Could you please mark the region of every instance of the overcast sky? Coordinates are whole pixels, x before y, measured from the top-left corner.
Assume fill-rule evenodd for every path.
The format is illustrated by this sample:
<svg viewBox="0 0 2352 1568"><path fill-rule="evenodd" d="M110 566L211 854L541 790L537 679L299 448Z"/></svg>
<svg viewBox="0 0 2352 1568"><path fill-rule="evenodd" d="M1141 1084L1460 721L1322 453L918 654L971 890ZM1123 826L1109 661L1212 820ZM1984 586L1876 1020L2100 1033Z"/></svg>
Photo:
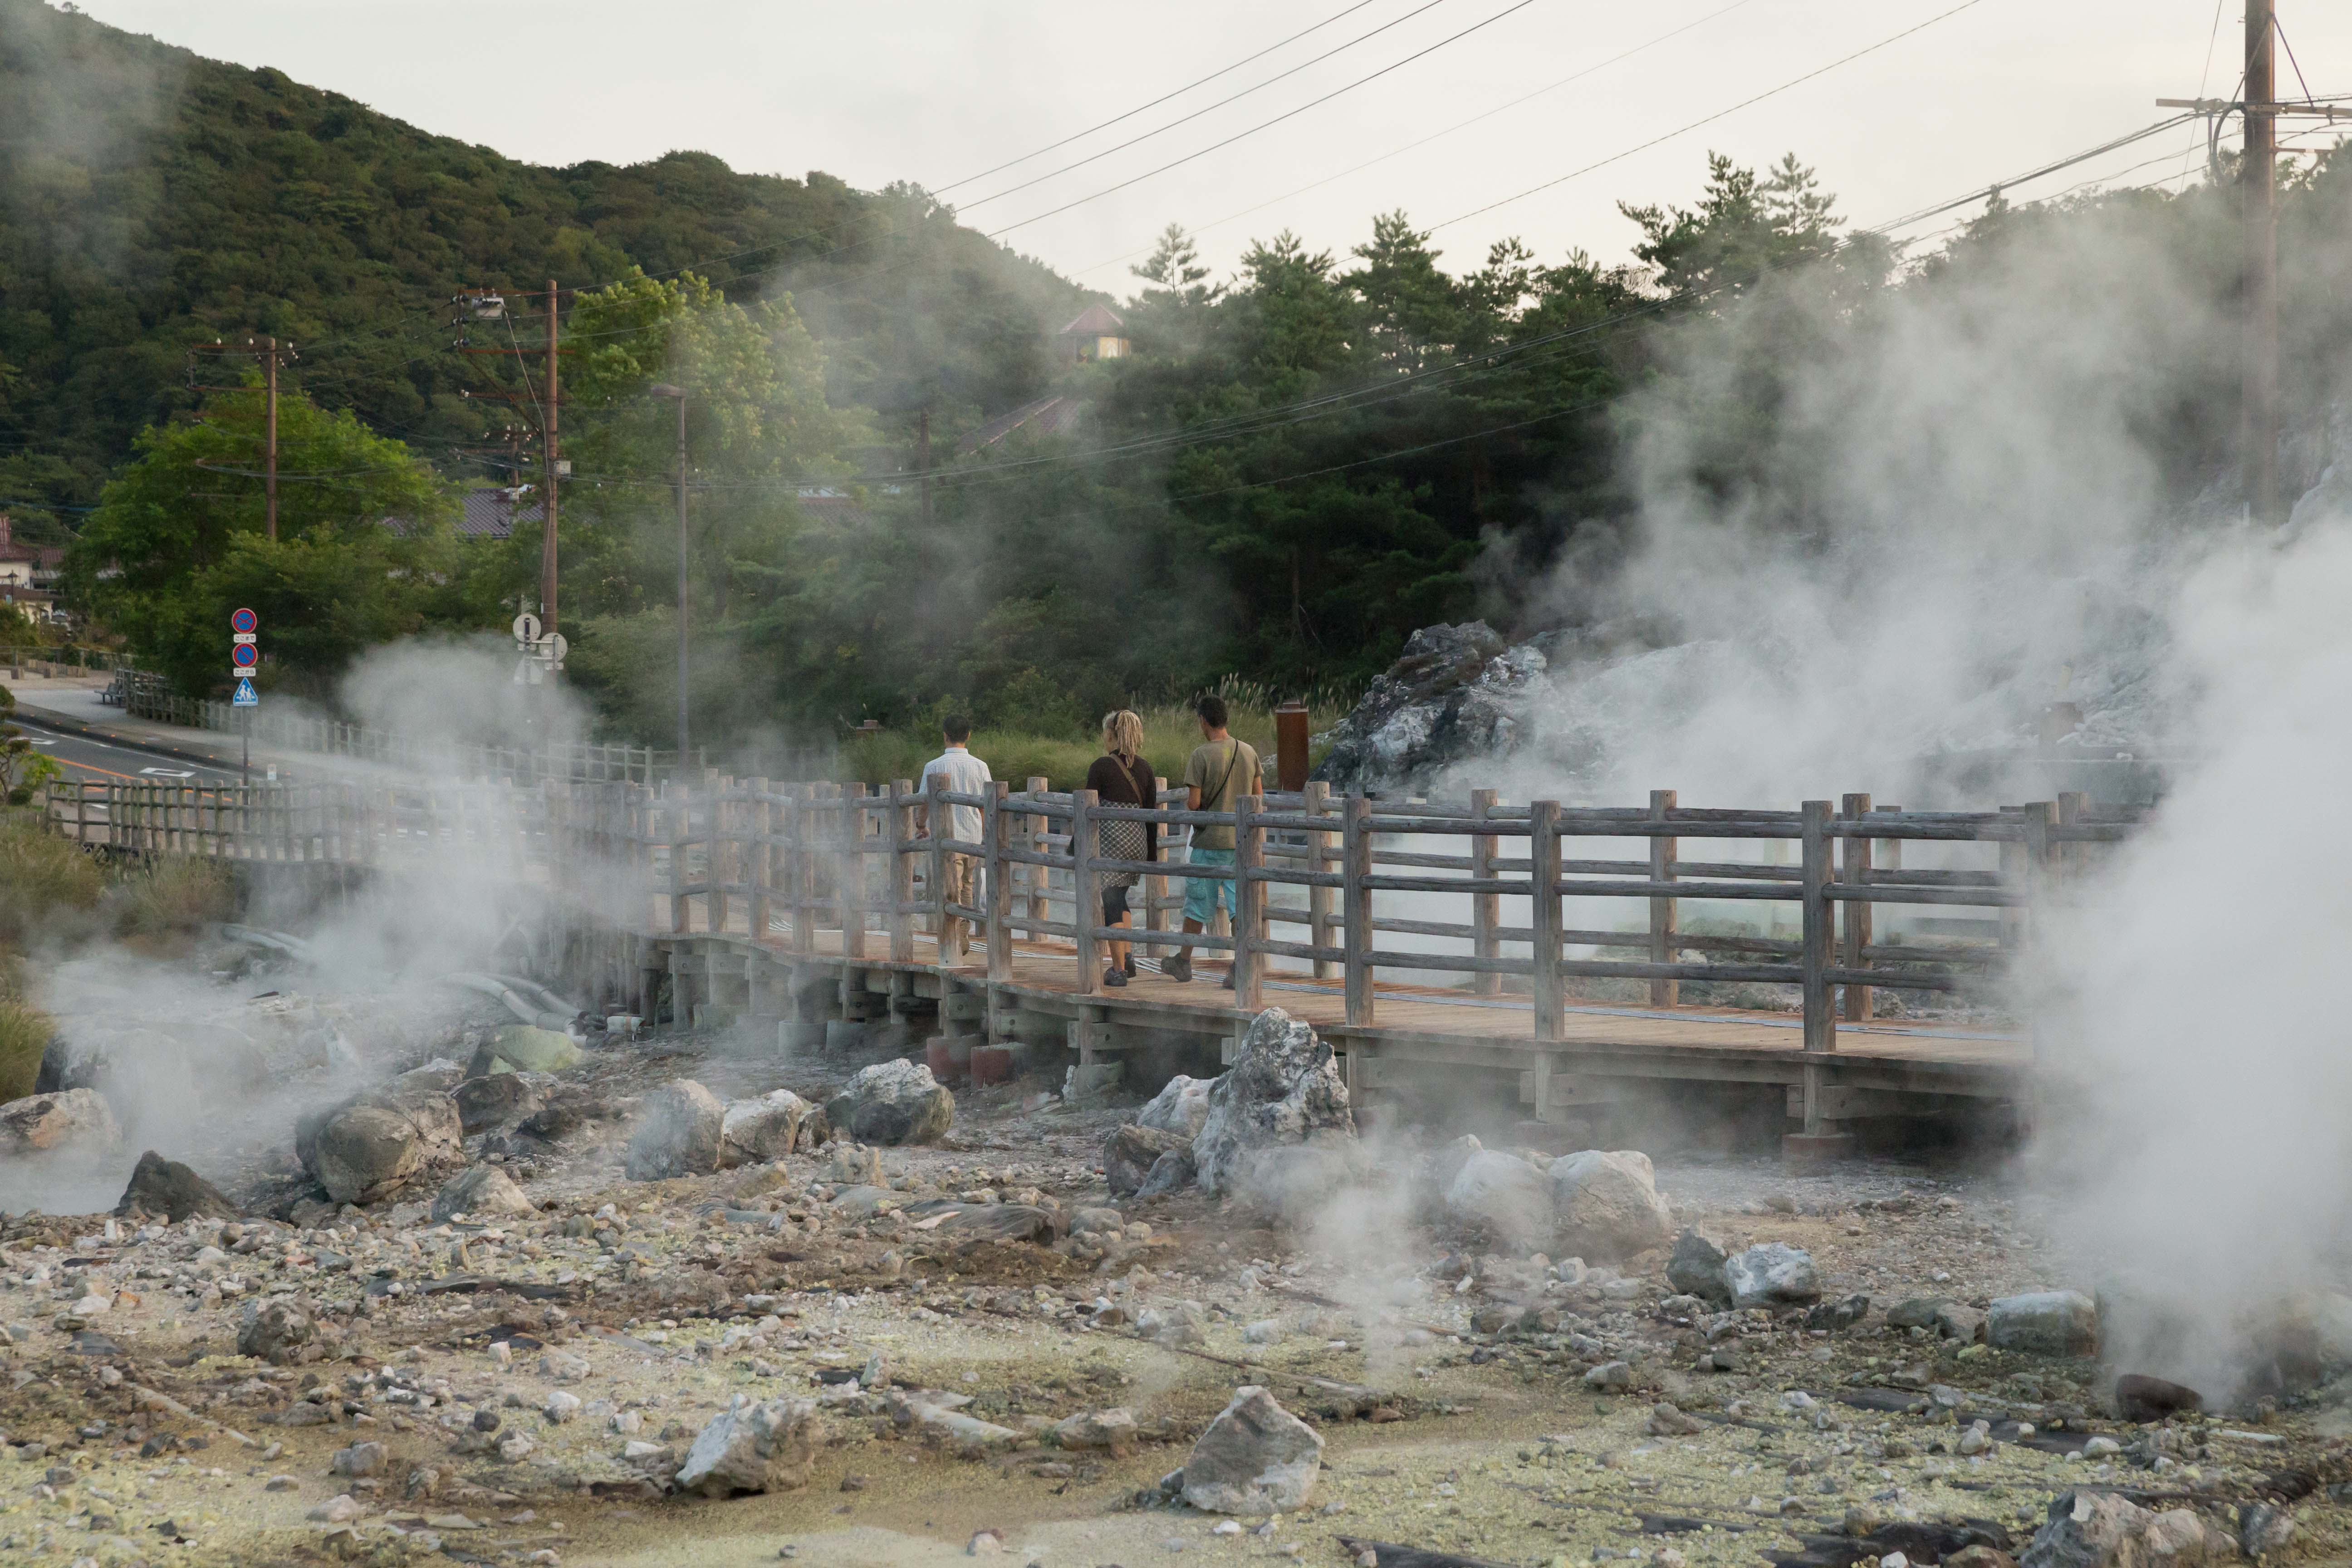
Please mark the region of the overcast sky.
<svg viewBox="0 0 2352 1568"><path fill-rule="evenodd" d="M1614 204L1693 199L1710 148L1759 164L1790 150L1817 168L1850 221L1876 225L2150 123L2156 98L2231 94L2243 48L2238 3L2214 0L1654 0L1641 6L1547 0L1187 0L1182 4L803 4L792 0L85 0L90 15L218 58L276 68L409 121L535 163L637 162L678 147L711 152L739 169L793 175L822 169L863 188L908 179L946 194L970 222L1092 286L1127 293L1129 266L1171 219L1194 229L1222 270L1251 238L1287 228L1341 253L1366 237L1371 213L1402 207L1463 268L1513 234L1549 259L1579 246L1603 260L1622 259L1635 232ZM2316 94L2352 89L2352 5L2281 0L2284 33ZM2118 184L2176 177L2201 161L2202 134L2181 129L2018 191L2021 200L2103 176ZM1229 73L1068 145L982 174L1232 66ZM1475 211L1607 159L1615 161L1490 211ZM1213 145L1293 110L1293 116L1213 152ZM1826 71L1835 61L1916 26L1921 29ZM2282 94L2299 93L2283 56Z"/></svg>

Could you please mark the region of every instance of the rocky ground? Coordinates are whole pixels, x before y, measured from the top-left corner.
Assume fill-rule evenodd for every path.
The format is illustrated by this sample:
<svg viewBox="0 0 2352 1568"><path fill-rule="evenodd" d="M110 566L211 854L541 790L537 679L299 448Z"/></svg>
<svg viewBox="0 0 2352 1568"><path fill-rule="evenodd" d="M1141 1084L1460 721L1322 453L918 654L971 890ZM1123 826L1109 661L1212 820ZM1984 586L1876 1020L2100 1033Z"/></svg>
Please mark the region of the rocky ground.
<svg viewBox="0 0 2352 1568"><path fill-rule="evenodd" d="M869 1563L1001 1554L1018 1563L1105 1565L1190 1553L1379 1568L1738 1563L2065 1568L2344 1552L2345 1414L2321 1364L2272 1402L2135 1423L2173 1395L2142 1388L2121 1411L2088 1300L2035 1294L2083 1288L1997 1175L1870 1163L1796 1180L1762 1160L1487 1151L1436 1127L1353 1140L1320 1043L1270 1014L1235 1073L1154 1100L1067 1104L1041 1079L957 1091L947 1127L927 1073L889 1066L845 1096L860 1060L793 1059L724 1035L596 1038L569 1065L507 1073L554 1032L472 1031L467 1059L415 1069L312 1116L251 1166L198 1173L159 1158L140 1170L121 1214L0 1218L0 1563L231 1564L424 1559L527 1563ZM21 1136L0 1183L53 1152Z"/></svg>

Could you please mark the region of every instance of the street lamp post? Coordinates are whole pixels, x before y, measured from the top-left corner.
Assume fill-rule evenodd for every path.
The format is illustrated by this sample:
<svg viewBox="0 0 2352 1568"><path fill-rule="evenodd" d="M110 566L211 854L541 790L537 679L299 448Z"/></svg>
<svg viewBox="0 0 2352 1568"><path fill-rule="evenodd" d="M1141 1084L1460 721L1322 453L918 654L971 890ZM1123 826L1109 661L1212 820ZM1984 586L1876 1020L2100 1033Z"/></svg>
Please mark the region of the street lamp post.
<svg viewBox="0 0 2352 1568"><path fill-rule="evenodd" d="M684 388L670 384L656 384L648 389L654 395L676 400L677 421L676 499L678 555L677 586L677 733L678 777L685 777L688 767L689 700L688 542L688 523L686 416L688 394Z"/></svg>

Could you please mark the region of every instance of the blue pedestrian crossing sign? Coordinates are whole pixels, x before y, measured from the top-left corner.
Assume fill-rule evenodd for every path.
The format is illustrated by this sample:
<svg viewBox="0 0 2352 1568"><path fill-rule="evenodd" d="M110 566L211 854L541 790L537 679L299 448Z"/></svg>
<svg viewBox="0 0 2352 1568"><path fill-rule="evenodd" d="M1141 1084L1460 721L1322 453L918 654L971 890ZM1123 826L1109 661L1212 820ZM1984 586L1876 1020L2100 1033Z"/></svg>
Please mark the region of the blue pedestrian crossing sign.
<svg viewBox="0 0 2352 1568"><path fill-rule="evenodd" d="M252 680L248 678L242 678L237 680L232 700L232 706L240 708L257 706L257 697Z"/></svg>

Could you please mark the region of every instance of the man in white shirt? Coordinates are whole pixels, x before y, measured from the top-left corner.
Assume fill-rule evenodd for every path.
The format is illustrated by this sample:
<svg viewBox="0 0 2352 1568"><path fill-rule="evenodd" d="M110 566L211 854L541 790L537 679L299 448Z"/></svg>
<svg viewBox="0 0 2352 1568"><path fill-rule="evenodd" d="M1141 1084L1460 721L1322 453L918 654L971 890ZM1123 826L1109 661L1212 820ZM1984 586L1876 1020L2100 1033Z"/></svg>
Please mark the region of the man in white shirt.
<svg viewBox="0 0 2352 1568"><path fill-rule="evenodd" d="M954 794L984 795L992 779L986 763L970 752L971 721L952 715L942 723L944 752L925 765L918 787L929 791L931 775L941 774L942 787ZM977 908L974 889L977 857L951 850L944 856L943 898L950 903ZM941 919L938 938L941 962L963 963L969 955L971 923L966 917L948 912ZM983 813L976 806L958 804L947 807L946 836L961 842L978 844L983 829ZM927 806L915 807L917 832L928 835L930 829Z"/></svg>

